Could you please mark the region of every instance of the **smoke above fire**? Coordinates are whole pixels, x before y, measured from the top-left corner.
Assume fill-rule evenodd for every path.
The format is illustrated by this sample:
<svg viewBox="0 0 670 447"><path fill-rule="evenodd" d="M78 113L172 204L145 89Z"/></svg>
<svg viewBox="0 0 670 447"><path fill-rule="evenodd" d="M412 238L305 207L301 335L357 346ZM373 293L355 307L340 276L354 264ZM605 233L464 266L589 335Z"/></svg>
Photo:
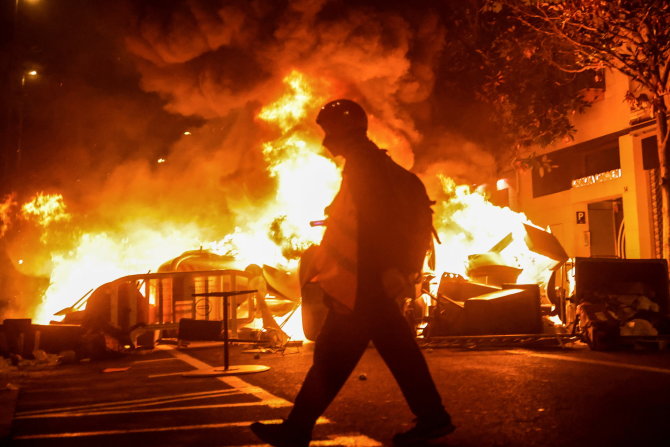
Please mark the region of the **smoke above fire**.
<svg viewBox="0 0 670 447"><path fill-rule="evenodd" d="M276 193L283 187L274 163L290 150L305 158L325 156L319 146L321 134L313 119L324 101L346 96L360 102L370 114L370 136L401 165L418 168L435 196L445 187L436 174L452 177L459 183L474 184L492 180L496 166L492 154L441 122L431 97L439 75L436 70L449 33L428 1L420 8L398 2L305 0L301 1L187 1L127 2L115 13L123 15L122 59L136 70L138 87L173 118L163 125L190 122L190 127L171 131L178 137L162 150L143 148L142 133L148 127L140 105L105 93L99 101L88 100L94 110L106 110L97 128L122 129L127 138L115 138L111 130L105 146L105 167L95 165L97 147L83 147L88 173L66 176L68 160L57 160L33 173L33 179L43 175L39 192L23 185L24 197L8 199L2 204L6 251L20 274L51 278L51 294L77 300L70 288L58 285L54 275L70 276L83 292L107 279L157 268L160 263L189 250L213 243L221 249L243 252L241 237L231 249L231 235L264 231L278 241L283 254L301 251L304 240L292 245L296 229L279 207L307 207L308 197L284 202ZM262 116L268 107L293 90L293 101L300 92L290 83L299 76L311 92L299 115L285 128L281 121ZM67 209L60 216L42 224L43 215L22 209L39 195ZM324 165L325 173L313 172L292 194L297 195L325 178L336 186L337 170ZM13 300L22 313L30 308L26 294ZM287 129L300 134L300 142L284 140ZM273 206L274 220L258 219ZM300 216L305 222L322 217L314 213ZM83 99L84 88L71 87ZM90 253L106 253L100 260ZM136 153L125 145L132 140ZM459 104L442 104L452 109ZM306 241L319 240L315 234Z"/></svg>
<svg viewBox="0 0 670 447"><path fill-rule="evenodd" d="M434 62L440 50L445 32L428 11L413 24L397 11L376 9L362 3L358 6L345 6L344 2L306 1L282 2L213 2L187 1L173 9L145 6L135 28L136 32L126 40L129 50L137 56L144 89L160 94L167 102L166 108L172 112L215 120L249 108L257 108L283 89L282 79L294 69L321 83L332 97L342 96L351 97L363 103L391 144L396 156L411 166L413 157L410 147L421 139L407 110L407 105L425 101L432 90L434 79Z"/></svg>

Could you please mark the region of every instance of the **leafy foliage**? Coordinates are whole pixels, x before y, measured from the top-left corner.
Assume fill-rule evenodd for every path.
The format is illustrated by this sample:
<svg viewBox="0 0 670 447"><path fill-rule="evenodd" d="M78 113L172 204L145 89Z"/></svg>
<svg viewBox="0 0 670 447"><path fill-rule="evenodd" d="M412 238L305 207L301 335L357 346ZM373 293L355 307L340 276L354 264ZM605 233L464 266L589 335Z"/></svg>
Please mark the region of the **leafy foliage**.
<svg viewBox="0 0 670 447"><path fill-rule="evenodd" d="M553 63L558 53L574 66L578 61L566 51L564 43L536 32L517 17L515 9L501 4L493 4L484 0L473 0L468 2L450 2L452 8L445 19L449 32L442 71L455 89L469 88L468 93L482 108L482 119L493 124L501 146L511 148L534 145L545 146L561 138L570 137L575 130L570 121L573 114L583 112L590 104L591 100L582 94L584 88L594 81L597 75L594 71L573 71L557 70Z"/></svg>
<svg viewBox="0 0 670 447"><path fill-rule="evenodd" d="M527 28L547 37L560 40L564 43L564 51L555 58L554 64L565 71L579 71L605 67L620 71L643 88L636 91L629 91L627 97L634 104L651 106L656 112L667 110L667 96L669 91L670 61L670 3L644 0L584 0L538 1L529 2L508 0L503 3L518 15ZM567 52L573 54L575 58L562 57Z"/></svg>

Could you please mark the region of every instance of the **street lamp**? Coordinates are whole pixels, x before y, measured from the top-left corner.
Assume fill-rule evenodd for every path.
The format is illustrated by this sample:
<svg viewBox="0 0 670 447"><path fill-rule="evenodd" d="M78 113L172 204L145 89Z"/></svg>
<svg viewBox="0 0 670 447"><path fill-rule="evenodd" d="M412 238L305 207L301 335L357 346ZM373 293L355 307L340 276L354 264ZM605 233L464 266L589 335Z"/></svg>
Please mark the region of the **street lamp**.
<svg viewBox="0 0 670 447"><path fill-rule="evenodd" d="M34 78L39 75L38 71L32 68L22 67L24 56L21 51L20 42L22 38L22 11L39 2L39 0L14 0L11 25L8 36L10 40L7 62L8 69L2 73L2 89L5 90L10 100L6 101L0 114L0 164L2 165L0 173L0 191L7 189L12 190L12 184L17 177L17 172L12 172L19 169L22 149L23 115L25 87L30 78Z"/></svg>
<svg viewBox="0 0 670 447"><path fill-rule="evenodd" d="M27 79L30 78L36 78L39 74L36 70L32 69L34 70L29 70L25 71L22 73L21 82L21 88L25 87Z"/></svg>

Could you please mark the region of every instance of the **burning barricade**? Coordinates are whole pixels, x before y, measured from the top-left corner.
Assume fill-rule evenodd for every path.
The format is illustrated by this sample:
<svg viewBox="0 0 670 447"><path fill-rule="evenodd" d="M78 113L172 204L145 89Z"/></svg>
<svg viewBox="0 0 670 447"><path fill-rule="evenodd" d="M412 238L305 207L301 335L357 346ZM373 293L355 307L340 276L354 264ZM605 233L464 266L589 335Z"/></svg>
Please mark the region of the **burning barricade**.
<svg viewBox="0 0 670 447"><path fill-rule="evenodd" d="M530 283L521 283L517 281L524 269L505 260L505 251L515 245L521 244L536 255L536 262L544 266L548 275L563 264L569 257L552 234L533 226L523 223L523 232L510 232L485 253L468 256L467 280L462 274L446 272L438 279L436 291L431 292L429 288L423 287L423 296L427 297L428 317L423 334L428 337L476 335L542 334L544 330L543 317L554 310L546 295L546 284Z"/></svg>
<svg viewBox="0 0 670 447"><path fill-rule="evenodd" d="M74 351L78 357L95 358L139 348L152 348L158 339L172 338L184 342L191 340L221 340L225 312L230 339L276 348L284 347L291 340L316 339L326 313L323 292L316 283L301 283L296 275L268 266L249 265L245 270L230 269L230 258L202 250L188 252L162 265L159 272L125 276L100 286L60 313L64 318L62 322L51 325L30 325L30 319L5 320L4 331L7 348L26 356L37 349L49 352ZM421 338L433 341L453 337L547 335L547 316L561 313L568 316L563 329L581 337L593 349L611 349L633 341L647 341L669 334L667 268L663 260L632 260L577 258L574 262L575 288L566 299L556 303L568 309L558 309L540 285L514 283L521 270L501 263L500 252L512 241L507 236L486 255L471 256L470 280L459 274L443 273L438 279L430 272L417 287L417 294L402 302L406 316ZM538 253L553 259L555 266L563 266L567 258L551 235L528 228L524 242ZM227 312L221 298L214 295L225 291L241 293L229 299ZM302 262L308 262L310 250L306 250Z"/></svg>
<svg viewBox="0 0 670 447"><path fill-rule="evenodd" d="M90 356L152 345L159 336L190 339L219 337L225 309L221 297L194 295L253 290L230 298L228 320L232 339L258 341L279 347L291 340L315 339L326 312L319 284L300 282L299 261L309 256L309 248L320 243L324 228L308 224L320 218L336 192L341 178L341 167L323 154L318 136L304 121L332 92L294 70L285 77L286 93L259 111L255 118L271 128L276 139L259 144L271 195L255 202L244 196L219 203L221 183L200 183L214 162L198 163L197 187L209 186L215 194L197 202L207 213L191 206L183 209L213 216L207 221L191 222L188 212L178 213L172 203L153 216L156 199L152 193L134 195L117 184L109 211L104 200L95 201L99 208L78 215L69 213L64 195L39 193L21 206L12 196L0 206L4 233L17 218L23 227L7 250L12 263L37 279L29 292L17 292L18 301L42 300L31 315L40 324L41 340L31 343L55 350L66 348ZM597 294L573 289L565 252L552 234L534 225L523 214L491 204L482 191L458 184L438 167L423 173L431 197L435 202L434 226L442 243L434 248L424 280L401 304L409 321L423 338L496 334L543 333L549 315L561 318L559 325L579 328L586 336L598 326L599 315L617 315L616 325L621 333L653 333L646 321L660 334L664 333L663 319L668 311L667 292L638 293L639 286L629 284L629 292L606 291L620 296L614 300L599 299ZM163 160L148 191L162 191L167 184L174 195L180 192L173 184L184 168ZM10 323L10 345L23 336L21 351L30 353L26 322ZM114 173L122 180L145 189L148 171ZM393 144L395 134L372 115L370 131L387 137L374 139ZM586 305L610 306L619 302L618 308L606 313ZM245 185L234 184L225 190L239 195ZM59 324L47 325L56 313L64 319ZM189 202L197 201L193 194L184 194ZM393 155L407 156L403 147Z"/></svg>
<svg viewBox="0 0 670 447"><path fill-rule="evenodd" d="M245 270L225 269L189 270L194 264L201 268L207 259L211 262L220 262L222 257L206 252L190 252L163 265L168 266L180 265L180 270L125 276L104 284L93 290L73 305L59 312L63 321L49 325L31 325L30 319L5 320L4 331L11 345L7 348L26 356L39 349L54 353L73 350L79 358L100 358L112 353L126 352L140 348L152 348L157 340L170 338L185 342L192 340L221 340L224 314L228 314L228 325L231 338L276 347L284 347L291 338L285 330L301 341L303 336L285 324L292 315L298 317L299 297L293 294L290 276L268 266L251 265ZM221 297L197 295L241 291L245 292L230 298L227 310ZM280 326L275 318L285 320ZM198 262L189 263L186 256Z"/></svg>

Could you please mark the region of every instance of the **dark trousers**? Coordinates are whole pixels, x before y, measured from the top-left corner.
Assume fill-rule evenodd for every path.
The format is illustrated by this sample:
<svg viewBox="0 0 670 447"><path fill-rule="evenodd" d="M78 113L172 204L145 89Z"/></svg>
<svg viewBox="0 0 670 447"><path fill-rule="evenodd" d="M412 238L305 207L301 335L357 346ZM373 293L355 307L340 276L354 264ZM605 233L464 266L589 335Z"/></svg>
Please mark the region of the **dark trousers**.
<svg viewBox="0 0 670 447"><path fill-rule="evenodd" d="M445 415L445 411L423 355L417 344L413 333L396 303L384 297L369 298L359 303L353 313L341 313L331 308L320 333L315 343L313 363L296 398L294 406L286 422L303 430L311 431L315 423L335 397L346 381L362 356L371 340L397 382L412 412L421 420L428 420Z"/></svg>

